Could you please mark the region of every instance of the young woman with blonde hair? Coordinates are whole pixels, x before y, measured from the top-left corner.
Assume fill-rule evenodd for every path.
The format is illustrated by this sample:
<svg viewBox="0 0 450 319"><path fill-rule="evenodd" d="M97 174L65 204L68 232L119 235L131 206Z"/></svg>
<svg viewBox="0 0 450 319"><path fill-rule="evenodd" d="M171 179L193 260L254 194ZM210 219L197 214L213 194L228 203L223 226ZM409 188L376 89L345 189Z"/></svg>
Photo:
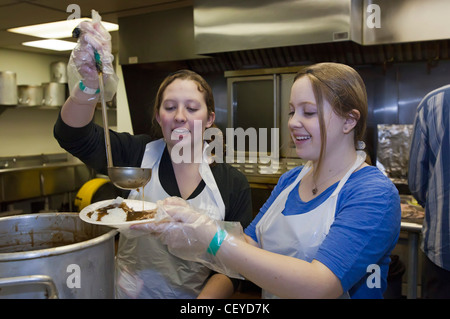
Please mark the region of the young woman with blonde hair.
<svg viewBox="0 0 450 319"><path fill-rule="evenodd" d="M309 161L303 166L295 168L282 175L271 195L251 224L245 230L245 237L228 231L226 226L201 216L194 209L172 199L166 201L166 209L174 221L157 225L148 223L134 227L158 234L172 252L183 249L183 258L190 258L189 251L193 255L199 251L204 251L219 264L238 273L263 288L263 297L306 298L382 298L386 285L391 252L398 240L401 216L399 194L392 182L376 168L365 163L366 154L360 150L367 118L367 99L364 83L356 71L348 66L335 63L319 63L305 68L297 74L292 87L289 106L289 129L299 157Z"/></svg>

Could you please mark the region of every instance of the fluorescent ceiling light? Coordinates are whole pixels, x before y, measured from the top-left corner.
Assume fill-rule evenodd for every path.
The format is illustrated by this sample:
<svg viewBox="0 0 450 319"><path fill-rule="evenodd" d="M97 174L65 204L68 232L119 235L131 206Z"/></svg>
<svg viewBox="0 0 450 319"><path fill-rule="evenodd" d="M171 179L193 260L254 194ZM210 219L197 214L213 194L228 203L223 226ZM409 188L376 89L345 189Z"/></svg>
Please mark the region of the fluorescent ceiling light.
<svg viewBox="0 0 450 319"><path fill-rule="evenodd" d="M68 41L53 39L45 39L47 40L43 40L31 41L22 43L23 45L28 46L58 51L67 51L71 50L75 47L77 43Z"/></svg>
<svg viewBox="0 0 450 319"><path fill-rule="evenodd" d="M20 27L9 29L6 31L17 33L38 37L42 38L53 39L67 38L72 37L72 32L74 28L78 26L80 22L92 19L86 18L79 19L73 19L34 25ZM109 31L117 31L120 27L116 24L102 21L102 25Z"/></svg>

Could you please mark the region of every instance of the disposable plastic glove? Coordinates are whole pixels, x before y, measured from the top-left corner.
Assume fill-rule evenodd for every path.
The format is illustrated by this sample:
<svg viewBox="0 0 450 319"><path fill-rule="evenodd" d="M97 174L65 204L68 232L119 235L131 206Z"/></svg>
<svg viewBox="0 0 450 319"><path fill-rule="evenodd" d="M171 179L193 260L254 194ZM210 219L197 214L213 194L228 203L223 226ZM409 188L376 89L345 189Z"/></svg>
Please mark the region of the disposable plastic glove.
<svg viewBox="0 0 450 319"><path fill-rule="evenodd" d="M79 33L78 42L71 54L68 65L68 71L69 87L72 93L74 89L78 86L81 79L85 86L93 89L98 88L98 71L96 67L96 59L95 55L98 54L98 59L101 63L101 70L104 76L105 96L105 101L110 101L116 92L117 88L118 78L114 70L113 63L114 57L111 52L111 36L101 23L101 16L94 10L92 10L92 21L84 21L79 24L78 28Z"/></svg>
<svg viewBox="0 0 450 319"><path fill-rule="evenodd" d="M135 231L145 231L159 237L162 242L168 246L170 251L183 251L188 255L202 253L206 252L209 245L218 228L216 221L197 211L181 198L171 197L157 203L158 209L170 216L170 220L159 223L146 223L132 226L131 229Z"/></svg>
<svg viewBox="0 0 450 319"><path fill-rule="evenodd" d="M158 209L163 209L171 218L170 222L137 224L131 227L133 230L146 231L158 237L163 243L167 245L170 253L180 258L201 263L213 270L235 278L242 278L239 274L234 271L221 262L219 258L209 250L211 242L215 237L217 232L225 230L226 239L231 240L233 236L244 240L242 227L239 222L226 222L213 219L196 209L190 206L187 202L182 199L172 197L158 203Z"/></svg>

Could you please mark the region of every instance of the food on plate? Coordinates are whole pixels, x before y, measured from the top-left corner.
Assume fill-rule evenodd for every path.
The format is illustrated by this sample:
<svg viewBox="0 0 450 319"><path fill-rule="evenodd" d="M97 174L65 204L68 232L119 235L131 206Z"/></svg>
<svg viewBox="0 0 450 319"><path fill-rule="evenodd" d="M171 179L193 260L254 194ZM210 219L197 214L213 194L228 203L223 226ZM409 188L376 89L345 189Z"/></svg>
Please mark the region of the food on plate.
<svg viewBox="0 0 450 319"><path fill-rule="evenodd" d="M156 208L155 209L139 211L135 211L131 210L132 211L127 212L127 217L126 221L133 221L149 219L154 218L157 211Z"/></svg>
<svg viewBox="0 0 450 319"><path fill-rule="evenodd" d="M119 197L111 203L105 206L96 209L87 213L86 216L97 221L111 222L132 221L137 221L154 218L156 214L157 210L156 208L147 210L135 210L132 208L130 208L122 198Z"/></svg>

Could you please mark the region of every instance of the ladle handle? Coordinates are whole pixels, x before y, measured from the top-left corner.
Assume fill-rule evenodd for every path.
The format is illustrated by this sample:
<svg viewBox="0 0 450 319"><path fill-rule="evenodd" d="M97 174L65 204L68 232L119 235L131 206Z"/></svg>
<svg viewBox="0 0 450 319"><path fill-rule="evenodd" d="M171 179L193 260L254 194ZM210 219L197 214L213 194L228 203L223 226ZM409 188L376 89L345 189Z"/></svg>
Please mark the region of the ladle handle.
<svg viewBox="0 0 450 319"><path fill-rule="evenodd" d="M107 167L113 167L112 155L111 150L110 138L108 122L107 111L106 104L104 96L104 91L103 74L102 72L98 72L99 79L100 99L101 99L102 115L103 123L105 139L106 154L107 160Z"/></svg>

